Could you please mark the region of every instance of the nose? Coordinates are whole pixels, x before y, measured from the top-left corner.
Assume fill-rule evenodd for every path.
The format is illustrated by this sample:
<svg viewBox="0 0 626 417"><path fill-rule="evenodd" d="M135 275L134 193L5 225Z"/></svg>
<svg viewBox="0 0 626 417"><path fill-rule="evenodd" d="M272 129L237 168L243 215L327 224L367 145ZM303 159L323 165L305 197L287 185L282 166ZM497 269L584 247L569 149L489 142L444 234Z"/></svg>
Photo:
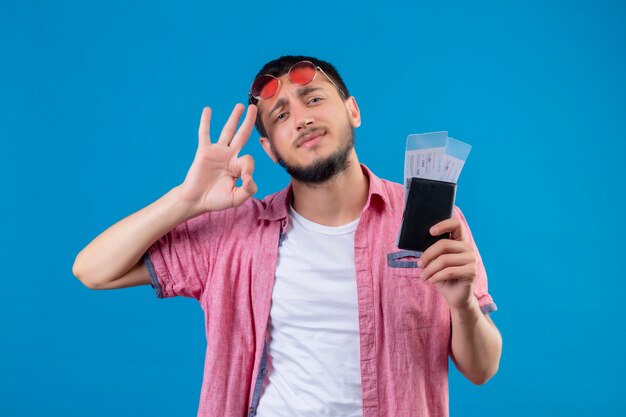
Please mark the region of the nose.
<svg viewBox="0 0 626 417"><path fill-rule="evenodd" d="M297 126L297 130L300 131L308 126L313 124L313 119L311 118L307 118L298 122Z"/></svg>
<svg viewBox="0 0 626 417"><path fill-rule="evenodd" d="M314 123L314 120L309 109L305 106L294 106L291 111L292 111L293 120L295 121L296 129L299 132L306 128Z"/></svg>

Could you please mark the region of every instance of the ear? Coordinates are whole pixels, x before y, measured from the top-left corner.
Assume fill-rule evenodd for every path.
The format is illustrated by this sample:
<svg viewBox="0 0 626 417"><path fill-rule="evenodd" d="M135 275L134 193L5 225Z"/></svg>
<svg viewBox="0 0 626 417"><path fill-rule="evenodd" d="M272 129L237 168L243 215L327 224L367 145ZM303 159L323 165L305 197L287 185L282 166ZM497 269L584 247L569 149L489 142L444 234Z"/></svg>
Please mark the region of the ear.
<svg viewBox="0 0 626 417"><path fill-rule="evenodd" d="M361 124L360 110L357 103L355 97L351 96L343 102L347 110L348 116L350 120L350 124L355 128L359 127Z"/></svg>
<svg viewBox="0 0 626 417"><path fill-rule="evenodd" d="M266 153L274 163L277 163L278 161L274 153L271 145L269 141L266 137L260 137L260 143L262 147Z"/></svg>

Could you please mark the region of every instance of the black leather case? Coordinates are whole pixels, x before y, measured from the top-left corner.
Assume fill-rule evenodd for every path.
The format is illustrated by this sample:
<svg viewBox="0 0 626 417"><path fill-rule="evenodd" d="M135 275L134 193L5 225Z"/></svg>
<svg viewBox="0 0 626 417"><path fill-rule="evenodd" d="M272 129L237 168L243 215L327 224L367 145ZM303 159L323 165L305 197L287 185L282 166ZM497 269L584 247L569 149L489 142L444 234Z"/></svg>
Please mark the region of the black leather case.
<svg viewBox="0 0 626 417"><path fill-rule="evenodd" d="M448 182L412 177L402 221L398 242L398 248L423 252L430 246L440 239L449 238L449 233L445 233L439 236L432 236L429 231L430 227L448 218L452 218L457 184Z"/></svg>

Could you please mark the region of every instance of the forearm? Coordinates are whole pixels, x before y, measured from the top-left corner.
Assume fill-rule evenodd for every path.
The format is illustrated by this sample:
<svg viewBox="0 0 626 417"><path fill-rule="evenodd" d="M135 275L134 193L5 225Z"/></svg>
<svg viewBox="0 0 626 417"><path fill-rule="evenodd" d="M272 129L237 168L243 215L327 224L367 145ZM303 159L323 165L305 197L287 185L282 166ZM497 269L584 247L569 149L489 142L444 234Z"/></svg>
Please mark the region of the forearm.
<svg viewBox="0 0 626 417"><path fill-rule="evenodd" d="M119 221L99 235L77 255L73 268L74 275L87 285L94 287L102 286L123 275L136 265L149 247L161 237L181 223L195 216L191 205L180 198L180 187L175 187L158 200L146 207Z"/></svg>
<svg viewBox="0 0 626 417"><path fill-rule="evenodd" d="M477 299L473 298L469 306L464 309L451 309L452 329L452 358L458 370L471 381L476 384L483 384L493 376L498 371L502 348L502 338L494 324L481 312Z"/></svg>

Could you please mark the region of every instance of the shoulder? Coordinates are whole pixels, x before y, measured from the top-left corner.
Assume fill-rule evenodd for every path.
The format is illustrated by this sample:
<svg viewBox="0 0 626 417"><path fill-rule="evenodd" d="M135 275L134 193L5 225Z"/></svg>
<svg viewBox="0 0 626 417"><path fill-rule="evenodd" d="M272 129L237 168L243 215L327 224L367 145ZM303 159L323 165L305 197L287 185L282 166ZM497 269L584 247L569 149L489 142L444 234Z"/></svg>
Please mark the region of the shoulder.
<svg viewBox="0 0 626 417"><path fill-rule="evenodd" d="M404 192L404 188L402 184L388 180L384 179L380 179L382 185L384 189L392 199L403 198Z"/></svg>
<svg viewBox="0 0 626 417"><path fill-rule="evenodd" d="M383 198L392 212L397 213L402 213L404 209L404 187L402 184L384 179L380 179L380 186L382 193L381 193Z"/></svg>
<svg viewBox="0 0 626 417"><path fill-rule="evenodd" d="M399 183L380 178L382 179L379 179L383 196L392 212L397 214L398 213L403 214L405 204L404 189L404 185ZM463 223L468 224L463 213L459 206L454 205L453 212L453 217L459 217Z"/></svg>

